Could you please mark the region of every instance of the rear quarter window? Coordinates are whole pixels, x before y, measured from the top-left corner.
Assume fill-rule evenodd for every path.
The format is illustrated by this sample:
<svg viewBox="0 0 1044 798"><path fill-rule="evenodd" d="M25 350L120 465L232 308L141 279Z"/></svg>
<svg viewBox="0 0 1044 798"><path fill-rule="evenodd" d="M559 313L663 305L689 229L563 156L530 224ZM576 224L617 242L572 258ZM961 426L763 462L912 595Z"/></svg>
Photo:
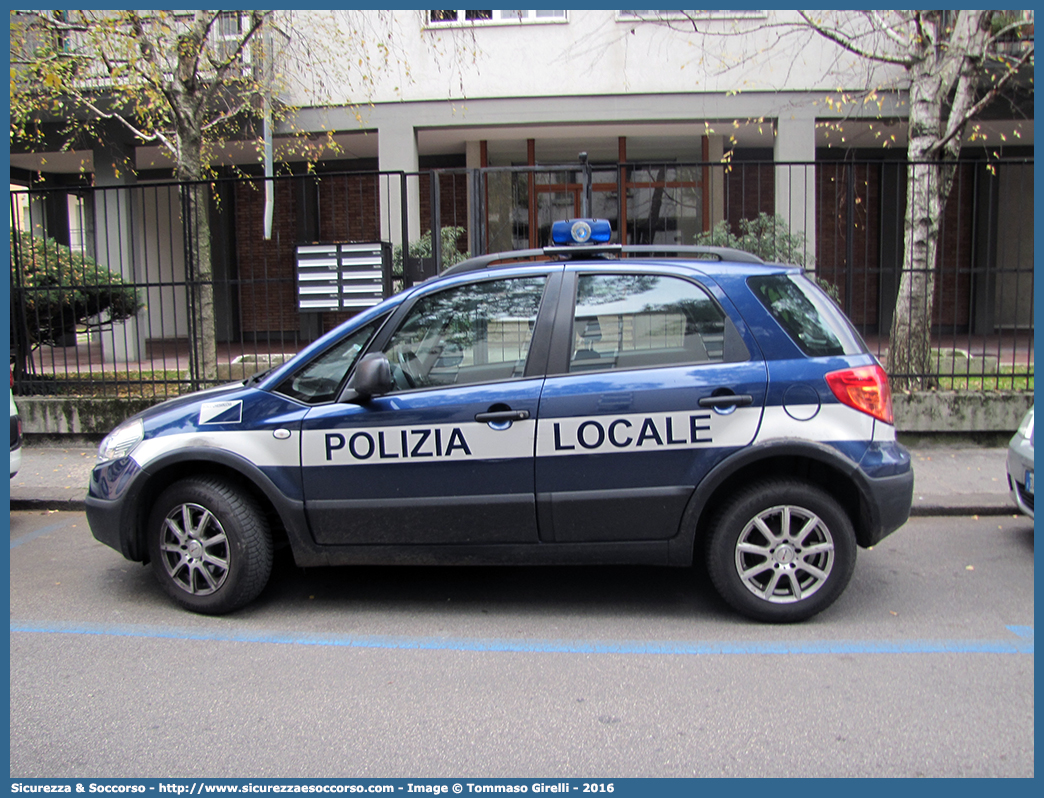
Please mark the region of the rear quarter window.
<svg viewBox="0 0 1044 798"><path fill-rule="evenodd" d="M752 291L787 334L806 356L819 357L860 354L867 351L861 339L837 305L820 289L801 274L777 274L750 277L747 282Z"/></svg>

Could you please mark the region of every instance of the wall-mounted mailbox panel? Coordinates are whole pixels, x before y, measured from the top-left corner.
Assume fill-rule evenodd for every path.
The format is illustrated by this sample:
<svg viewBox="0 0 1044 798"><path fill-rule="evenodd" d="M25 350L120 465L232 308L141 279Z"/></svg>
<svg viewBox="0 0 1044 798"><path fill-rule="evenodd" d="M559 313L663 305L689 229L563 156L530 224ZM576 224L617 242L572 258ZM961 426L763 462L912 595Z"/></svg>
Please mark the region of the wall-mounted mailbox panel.
<svg viewBox="0 0 1044 798"><path fill-rule="evenodd" d="M339 243L300 245L296 249L296 265L299 311L306 312L360 310L376 305L383 299L383 272L390 267L390 244L378 243Z"/></svg>

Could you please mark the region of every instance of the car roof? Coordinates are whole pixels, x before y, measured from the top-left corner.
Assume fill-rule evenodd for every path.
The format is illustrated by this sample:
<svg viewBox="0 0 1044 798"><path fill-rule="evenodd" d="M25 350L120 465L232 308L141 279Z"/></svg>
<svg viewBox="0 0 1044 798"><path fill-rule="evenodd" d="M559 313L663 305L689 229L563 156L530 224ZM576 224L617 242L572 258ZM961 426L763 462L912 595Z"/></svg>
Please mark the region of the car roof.
<svg viewBox="0 0 1044 798"><path fill-rule="evenodd" d="M711 276L791 273L804 271L800 266L765 262L757 256L738 250L722 247L658 245L603 245L580 247L550 247L494 253L470 258L452 266L425 282L440 281L446 278L485 271L555 264L623 266L630 264L653 265L687 269Z"/></svg>
<svg viewBox="0 0 1044 798"><path fill-rule="evenodd" d="M585 260L597 258L621 258L625 256L640 256L648 260L675 259L697 261L701 264L714 262L752 265L765 263L761 258L740 250L722 247L670 245L637 245L597 244L582 246L553 246L486 254L470 258L446 269L439 276L444 277L503 266L517 266L522 261L537 259L550 260Z"/></svg>

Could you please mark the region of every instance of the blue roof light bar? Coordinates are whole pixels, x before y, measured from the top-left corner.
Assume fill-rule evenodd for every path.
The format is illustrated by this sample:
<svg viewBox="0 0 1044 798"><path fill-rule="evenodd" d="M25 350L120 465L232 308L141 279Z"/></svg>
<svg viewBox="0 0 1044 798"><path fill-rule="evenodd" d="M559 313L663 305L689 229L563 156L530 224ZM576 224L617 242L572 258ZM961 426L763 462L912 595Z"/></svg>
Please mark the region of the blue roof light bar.
<svg viewBox="0 0 1044 798"><path fill-rule="evenodd" d="M553 244L566 246L608 243L612 235L611 225L607 219L572 219L553 222L551 236Z"/></svg>

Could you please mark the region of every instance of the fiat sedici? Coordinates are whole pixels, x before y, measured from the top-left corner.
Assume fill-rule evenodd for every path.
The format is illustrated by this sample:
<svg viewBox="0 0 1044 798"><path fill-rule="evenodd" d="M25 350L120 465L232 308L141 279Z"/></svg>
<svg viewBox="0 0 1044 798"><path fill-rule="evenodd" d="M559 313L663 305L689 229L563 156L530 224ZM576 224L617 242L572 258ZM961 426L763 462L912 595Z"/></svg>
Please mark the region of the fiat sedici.
<svg viewBox="0 0 1044 798"><path fill-rule="evenodd" d="M719 248L613 245L607 220L556 222L551 247L472 258L361 313L267 374L157 405L120 425L102 443L86 501L93 535L131 560L150 563L161 585L181 606L200 613L229 613L258 597L269 579L274 549L288 544L299 566L359 564L636 564L686 567L701 558L718 593L738 612L761 621L802 621L831 605L844 590L855 568L857 547L870 547L908 520L914 483L910 457L896 439L888 377L842 312L798 267L766 264L748 253Z"/></svg>

